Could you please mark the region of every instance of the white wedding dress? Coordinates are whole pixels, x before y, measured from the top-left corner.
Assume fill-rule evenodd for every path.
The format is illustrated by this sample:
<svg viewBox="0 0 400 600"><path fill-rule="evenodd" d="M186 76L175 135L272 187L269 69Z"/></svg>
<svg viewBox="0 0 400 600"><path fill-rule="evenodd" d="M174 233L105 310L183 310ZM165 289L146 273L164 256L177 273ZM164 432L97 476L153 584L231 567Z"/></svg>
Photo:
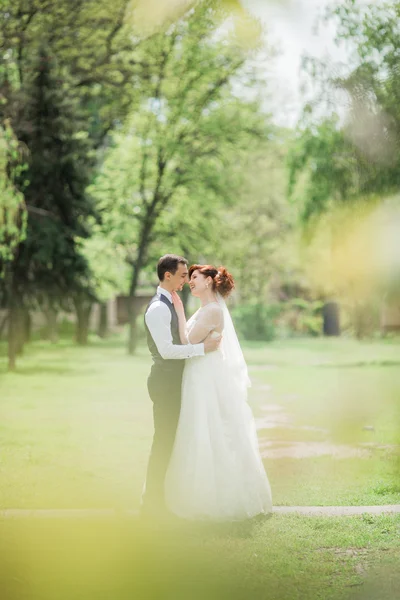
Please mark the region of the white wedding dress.
<svg viewBox="0 0 400 600"><path fill-rule="evenodd" d="M170 511L182 518L190 519L231 520L243 520L272 510L271 492L269 482L261 460L253 415L247 401L247 389L249 382L246 365L229 312L223 299L218 294L218 303L209 304L195 313L187 325L188 340L194 327L207 333L223 331L222 343L217 351L186 360L182 386L182 407L174 447L165 482L166 504Z"/></svg>

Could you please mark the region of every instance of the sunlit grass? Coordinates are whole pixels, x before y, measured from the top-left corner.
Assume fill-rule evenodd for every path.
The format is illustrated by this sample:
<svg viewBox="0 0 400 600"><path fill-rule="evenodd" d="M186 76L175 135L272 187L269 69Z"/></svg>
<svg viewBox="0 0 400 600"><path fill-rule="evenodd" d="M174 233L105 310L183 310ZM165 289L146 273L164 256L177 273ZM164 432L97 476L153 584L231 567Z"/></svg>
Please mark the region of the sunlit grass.
<svg viewBox="0 0 400 600"><path fill-rule="evenodd" d="M253 383L251 402L255 415L261 416L268 403L273 403L285 419L274 427L259 431L261 439L293 448L293 458L285 457L275 460L267 458L265 463L274 486L274 503L312 505L337 504L364 505L400 502L400 473L398 456L400 439L400 355L398 342L381 340L365 342L343 339L295 340L288 342L278 342L262 347L251 346L247 351ZM315 444L315 456L310 452L308 458L295 458L295 451L302 457L306 443L312 448ZM318 453L323 445L332 452L325 455Z"/></svg>
<svg viewBox="0 0 400 600"><path fill-rule="evenodd" d="M269 520L212 526L185 524L147 527L124 510L138 507L152 433L151 405L145 388L149 364L147 349L140 348L134 359L126 355L123 337L102 341L92 338L89 348L77 348L65 340L55 347L40 341L28 347L16 373L6 374L3 356L0 382L1 508L121 508L120 516L99 518L23 518L0 520L0 587L2 600L71 600L191 599L352 600L393 600L400 584L400 516L314 517L274 515ZM276 405L289 418L278 427L260 430L260 441L311 442L327 441L356 445L365 440L380 440L386 444L396 439L398 399L398 368L389 365L398 360L399 344L379 342L361 344L350 340L297 340L245 347L253 381L250 400L256 416L262 415L265 405ZM378 449L370 458L335 459L331 457L266 459L276 504L381 504L400 501L399 478L394 476L394 456ZM361 431L365 412L357 412L344 438L334 423L340 423L346 407L339 399L351 388L367 407L376 431Z"/></svg>
<svg viewBox="0 0 400 600"><path fill-rule="evenodd" d="M331 518L312 518L291 515L276 517L260 523L208 528L189 526L172 529L146 529L133 519L97 520L8 521L0 523L0 578L4 600L24 598L45 600L79 598L86 600L172 598L177 599L270 598L274 600L304 600L354 598L348 595L350 588L362 587L363 596L383 600L394 600L392 585L397 582L400 551L400 516L370 516ZM379 588L379 596L370 595L374 589Z"/></svg>
<svg viewBox="0 0 400 600"><path fill-rule="evenodd" d="M150 364L147 349L140 347L135 357L127 357L123 337L115 337L104 342L93 338L89 348L77 348L69 341L63 340L55 347L39 341L27 347L25 355L19 360L17 373L5 373L5 357L1 358L0 393L0 436L2 449L0 467L0 508L138 508L152 435L152 407L147 395L146 380ZM261 447L267 450L265 462L272 486L274 503L288 505L380 504L400 502L399 473L395 450L399 440L400 370L397 365L400 355L400 345L393 341L356 342L352 340L317 340L280 341L265 345L251 344L245 348L253 384L250 394L250 402L257 419L276 414L265 412L265 407L276 406L284 421L259 431ZM361 448L367 455L336 458L329 455L270 457L267 448L291 450L313 444L328 444L335 447Z"/></svg>

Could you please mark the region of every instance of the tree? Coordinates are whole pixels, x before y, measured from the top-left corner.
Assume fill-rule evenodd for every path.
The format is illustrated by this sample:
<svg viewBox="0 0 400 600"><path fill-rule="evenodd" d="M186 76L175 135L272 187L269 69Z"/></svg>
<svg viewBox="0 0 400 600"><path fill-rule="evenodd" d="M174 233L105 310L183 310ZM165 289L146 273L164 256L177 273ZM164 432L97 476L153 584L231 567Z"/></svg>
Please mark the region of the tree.
<svg viewBox="0 0 400 600"><path fill-rule="evenodd" d="M105 337L108 329L107 308L107 301L114 298L118 293L125 294L129 281L129 267L125 259L126 258L125 249L122 243L116 242L113 236L104 234L102 223L96 222L91 224L91 231L92 235L89 238L81 240L81 251L88 263L89 267L89 274L88 287L92 290L100 306L98 329L98 333L100 337Z"/></svg>
<svg viewBox="0 0 400 600"><path fill-rule="evenodd" d="M176 0L172 2L168 0L157 0L157 2L146 0L132 0L127 11L127 19L132 25L136 32L145 33L164 30L172 23L187 16L188 12L202 5L210 5L209 0ZM259 44L262 27L258 19L254 17L248 7L240 0L219 0L219 2L213 2L214 11L220 15L229 16L236 42L248 48L254 48Z"/></svg>
<svg viewBox="0 0 400 600"><path fill-rule="evenodd" d="M340 127L338 119L336 115L324 118L321 122L313 123L299 131L291 145L288 157L289 181L289 193L301 207L300 212L300 217L305 226L314 217L320 215L330 208L333 203L350 201L360 194L360 182L357 152ZM297 185L301 179L301 186Z"/></svg>
<svg viewBox="0 0 400 600"><path fill-rule="evenodd" d="M86 209L79 218L71 205L72 222L67 211L59 215L58 195L64 196L67 204L68 188L71 197L84 196L83 191L88 182L88 168L94 165L95 151L102 146L109 132L118 120L122 120L135 99L135 80L142 68L135 60L134 51L139 39L125 22L127 0L118 0L113 3L102 1L33 0L28 3L22 0L11 3L4 1L0 7L2 26L0 33L0 43L3 49L0 71L0 92L2 96L0 115L9 119L29 152L34 145L35 157L31 155L29 176L33 181L29 186L20 178L20 191L29 194L29 234L35 238L36 256L40 256L40 276L35 268L25 272L13 273L11 289L20 280L18 295L45 306L50 321L54 324L56 304L66 300L65 292L60 293L68 278L74 281L69 290L75 290L73 297L78 315L78 328L77 339L84 344L87 328L88 311L82 305L92 303L94 297L89 295L87 267L72 239L62 246L65 239L58 231L59 219L64 219L63 226L70 227L71 235L87 234L84 224ZM45 99L49 115L54 115L41 123L42 128L55 126L60 135L57 141L50 130L43 129L42 143L33 140L30 119L36 117L29 114L38 98L32 99L32 65L40 47L46 47L45 53L51 63L51 78L65 98L61 106L54 93ZM48 148L44 140L45 136L54 142L50 163L53 178L61 174L58 188L54 178L52 191L42 203L40 185L46 175L44 165ZM29 239L19 250L18 258L13 263L13 268L28 259ZM49 270L45 276L45 262L54 251L58 256L57 261L48 260ZM11 344L10 354L15 354L15 347L22 347L20 342ZM50 266L53 274L57 267L63 270L50 278ZM79 127L64 127L69 121ZM58 131L63 119L64 131ZM65 153L72 153L66 161ZM16 359L10 359L11 366ZM40 230L45 234L41 239Z"/></svg>
<svg viewBox="0 0 400 600"><path fill-rule="evenodd" d="M136 89L144 79L150 79L147 62L140 51L143 40L151 41L159 31L166 31L169 25L191 11L194 5L208 5L210 0L196 0L171 3L163 1L163 7L141 0L43 0L2 0L0 7L0 45L2 52L0 67L0 88L6 101L12 105L16 91L22 88L31 56L36 53L38 43L44 43L57 62L60 78L68 74L70 83L80 94L81 103L87 110L89 134L96 142L96 147L100 148L107 135L117 123L121 123L138 100ZM216 19L221 22L221 14L233 16L237 39L253 44L259 39L260 27L258 22L250 16L239 0L225 0L221 2L212 2Z"/></svg>
<svg viewBox="0 0 400 600"><path fill-rule="evenodd" d="M126 129L115 138L115 144L95 184L94 194L99 198L99 207L116 241L125 240L127 259L132 268L129 288L130 306L130 328L129 351L134 352L136 340L135 329L137 316L134 301L140 274L148 262L150 250L158 235L171 225L171 232L176 232L176 222L171 223L171 218L187 215L195 219L196 225L202 222L202 217L210 205L233 198L233 188L228 185L233 170L228 168L246 149L250 139L265 136L267 131L267 117L260 112L257 103L243 100L233 94L230 82L242 72L245 56L235 45L226 45L224 40L216 41L216 33L219 23L213 2L205 2L195 7L189 15L152 39L150 45L142 45L141 52L147 63L150 76L143 84L142 93L143 101L139 111L132 116ZM203 198L200 206L196 206L192 198Z"/></svg>
<svg viewBox="0 0 400 600"><path fill-rule="evenodd" d="M127 1L119 0L113 3L75 0L71 2L40 0L10 2L3 0L0 7L2 60L0 67L0 119L9 121L29 155L29 175L18 179L18 192L26 196L29 216L27 238L21 247L15 247L5 290L13 314L9 319L9 340L10 367L14 368L16 352L22 348L23 338L19 324L23 321L22 314L27 308L27 301L44 306L53 325L56 306L66 299L65 289L74 290L74 299L77 309L88 296L84 281L88 279L86 262L77 250L75 236L87 233L84 223L90 201L84 199L84 189L88 182L88 166L93 165L94 150L101 145L117 119L122 119L135 94L133 82L136 64L132 53L137 41L124 21ZM51 62L51 73L45 82L46 71L42 69L42 76L33 81L38 71L35 62L39 48L46 48L41 57ZM78 339L84 343L86 335L80 336L78 327Z"/></svg>
<svg viewBox="0 0 400 600"><path fill-rule="evenodd" d="M288 202L286 193L287 173L285 162L289 142L287 132L272 128L270 138L258 144L250 151L242 168L243 172L242 180L236 190L237 202L231 208L223 208L220 214L220 221L225 243L216 245L214 252L219 262L226 264L228 269L234 271L241 303L256 303L263 304L270 299L271 288L278 286L292 266L286 251L296 216L292 205Z"/></svg>
<svg viewBox="0 0 400 600"><path fill-rule="evenodd" d="M22 149L7 121L0 128L0 307L8 305L7 291L10 274L10 265L18 245L24 238L26 230L26 209L23 194L16 188L15 179L21 176L25 168ZM0 337L7 323L8 315L0 322Z"/></svg>
<svg viewBox="0 0 400 600"><path fill-rule="evenodd" d="M11 128L9 123L6 121L0 129L0 278L4 277L6 264L12 259L15 250L25 234L26 220L25 204L23 195L17 188L14 181L23 174L25 167L23 160L22 149Z"/></svg>
<svg viewBox="0 0 400 600"><path fill-rule="evenodd" d="M306 105L302 120L299 124L299 135L290 157L291 185L295 182L305 169L310 172L309 183L305 190L307 197L304 209L304 220L329 207L329 201L357 201L357 196L389 195L398 191L400 184L400 87L398 80L400 41L400 32L397 26L400 9L400 2L367 3L347 0L329 8L327 18L336 22L338 44L348 44L353 49L347 67L309 58L305 63L308 73L319 92L312 102ZM347 108L346 113L339 118L335 111L334 101L343 103L344 98ZM325 116L320 116L320 106L324 108Z"/></svg>
<svg viewBox="0 0 400 600"><path fill-rule="evenodd" d="M28 168L23 178L19 178L18 185L24 194L28 217L25 240L20 244L12 262L8 294L10 306L10 328L9 355L10 369L15 366L15 354L21 343L16 333L23 308L34 299L47 305L52 310L64 299L82 291L88 265L79 252L75 238L87 236L88 231L84 220L93 213L92 203L85 192L91 165L88 160L87 141L80 133L79 109L59 81L55 79L52 70L52 62L46 51L42 49L32 67L32 78L27 87L27 99L20 109L16 134L29 151Z"/></svg>
<svg viewBox="0 0 400 600"><path fill-rule="evenodd" d="M379 224L370 218L370 213L375 214L388 196L398 194L400 183L400 87L398 83L400 36L398 21L400 10L400 2L367 3L347 0L328 9L327 18L336 21L338 44L347 44L351 50L347 66L326 64L317 59L307 60L306 65L310 76L320 93L306 107L289 160L291 195L303 206L302 217L309 252L308 263L313 265L313 274L320 273L319 287L325 287L325 293L340 293L353 307L355 328L358 335L363 335L364 316L376 298L379 278L374 271L369 251L379 237L376 233ZM339 116L335 111L334 100L342 103L345 98L347 110ZM325 113L321 118L321 106Z"/></svg>

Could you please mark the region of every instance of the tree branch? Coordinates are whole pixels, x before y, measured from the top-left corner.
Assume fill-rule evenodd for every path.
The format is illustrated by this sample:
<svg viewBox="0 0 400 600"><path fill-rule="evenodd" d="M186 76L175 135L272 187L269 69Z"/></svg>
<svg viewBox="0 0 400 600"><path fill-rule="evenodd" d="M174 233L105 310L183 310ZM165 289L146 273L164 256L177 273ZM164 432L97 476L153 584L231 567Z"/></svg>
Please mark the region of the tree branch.
<svg viewBox="0 0 400 600"><path fill-rule="evenodd" d="M232 76L245 61L241 60L234 63L228 71L214 83L212 87L197 103L192 113L193 117L189 126L185 126L177 136L175 142L172 146L172 151L170 157L173 157L177 149L182 142L193 134L194 125L195 127L201 118L203 110L212 99L229 81ZM175 124L178 120L180 115L176 115L176 119ZM175 123L171 123L172 127Z"/></svg>
<svg viewBox="0 0 400 600"><path fill-rule="evenodd" d="M21 25L19 27L18 47L17 54L17 61L20 84L22 84L23 80L23 74L22 63L24 44L24 37L25 33L29 26L33 18L37 14L38 10L33 8L33 2L31 2L31 10L26 12L22 11L21 3L16 16L20 24L24 16L28 16L27 20Z"/></svg>
<svg viewBox="0 0 400 600"><path fill-rule="evenodd" d="M156 99L160 99L162 91L162 85L165 78L166 67L173 50L177 36L175 32L171 37L171 42L168 49L163 51L156 86L154 92L154 96ZM149 154L145 148L144 151L140 174L140 192L143 202L148 209L152 208L148 204L145 190L147 174L147 165ZM166 166L162 158L163 149L161 145L158 150L157 167L158 165L158 179L154 193L153 198L157 195L164 171ZM151 126L151 117L149 117L148 127L145 132L146 136L147 136ZM159 128L156 124L157 134L159 134Z"/></svg>
<svg viewBox="0 0 400 600"><path fill-rule="evenodd" d="M29 205L26 205L26 209L28 213L35 214L56 220L59 220L59 217L52 212L45 209L40 208Z"/></svg>

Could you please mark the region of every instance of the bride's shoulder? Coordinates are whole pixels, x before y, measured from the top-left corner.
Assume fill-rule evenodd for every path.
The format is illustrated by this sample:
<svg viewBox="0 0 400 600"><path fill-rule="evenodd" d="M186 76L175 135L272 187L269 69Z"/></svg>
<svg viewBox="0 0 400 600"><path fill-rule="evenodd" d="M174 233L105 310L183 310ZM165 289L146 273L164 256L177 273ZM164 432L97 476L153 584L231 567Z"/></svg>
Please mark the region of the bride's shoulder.
<svg viewBox="0 0 400 600"><path fill-rule="evenodd" d="M207 311L208 312L217 314L222 312L222 308L220 306L217 302L210 302L200 309L203 311Z"/></svg>
<svg viewBox="0 0 400 600"><path fill-rule="evenodd" d="M205 317L214 319L217 318L221 317L223 313L221 308L218 303L214 302L208 304L200 309L200 311Z"/></svg>

